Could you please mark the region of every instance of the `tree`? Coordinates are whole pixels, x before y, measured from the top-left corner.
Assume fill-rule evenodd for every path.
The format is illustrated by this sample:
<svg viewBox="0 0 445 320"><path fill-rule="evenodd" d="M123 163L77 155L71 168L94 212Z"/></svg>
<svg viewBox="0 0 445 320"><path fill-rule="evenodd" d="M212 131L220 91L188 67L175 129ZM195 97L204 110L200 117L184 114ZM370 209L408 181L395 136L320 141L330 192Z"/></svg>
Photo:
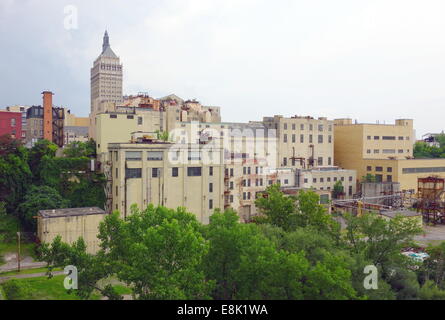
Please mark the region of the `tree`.
<svg viewBox="0 0 445 320"><path fill-rule="evenodd" d="M72 142L66 146L65 147L63 152L66 157L75 158L85 157L90 158L95 158L96 156L96 142L92 139L90 139L90 140L86 142L82 142L78 141Z"/></svg>
<svg viewBox="0 0 445 320"><path fill-rule="evenodd" d="M27 193L22 203L18 207L19 216L24 226L34 231L36 227L36 219L34 218L37 214L39 210L52 209L66 208L70 206L69 201L63 199L59 193L54 189L50 187L46 186L32 186Z"/></svg>
<svg viewBox="0 0 445 320"><path fill-rule="evenodd" d="M333 188L332 195L334 199L338 199L340 196L344 194L344 188L341 181L340 180L335 183Z"/></svg>
<svg viewBox="0 0 445 320"><path fill-rule="evenodd" d="M18 140L12 138L8 135L0 136L0 201L5 202L7 211L11 213L16 213L17 206L23 199L31 180L32 173L27 162L28 157L28 153Z"/></svg>
<svg viewBox="0 0 445 320"><path fill-rule="evenodd" d="M146 210L140 211L133 205L132 213L126 220L122 220L117 212L107 216L101 225L98 237L101 241L101 249L94 260L85 253L86 248L82 245L70 245L53 243L51 247L44 247L44 260L52 266L59 266L80 263L79 279L85 277L91 281L86 282L84 287L79 287L79 294L83 297L88 297L94 289L98 289L104 294L110 294L106 288L101 288L97 285L98 281L112 275L116 275L119 280L123 281L132 287L136 298L141 299L208 299L214 282L205 280L202 268L202 260L208 249L208 244L202 236L201 231L202 227L193 215L187 212L182 208L175 210L149 205Z"/></svg>
<svg viewBox="0 0 445 320"><path fill-rule="evenodd" d="M161 140L165 142L169 141L169 133L167 131L163 131L157 130L155 131L156 133L158 141L159 140Z"/></svg>
<svg viewBox="0 0 445 320"><path fill-rule="evenodd" d="M29 165L30 169L33 174L33 180L35 184L40 183L40 174L42 159L47 158L54 158L58 147L57 145L45 139L41 139L36 142L34 146L30 149L29 154Z"/></svg>
<svg viewBox="0 0 445 320"><path fill-rule="evenodd" d="M367 175L362 177L362 182L366 182L375 183L377 181L376 176L368 173Z"/></svg>
<svg viewBox="0 0 445 320"><path fill-rule="evenodd" d="M266 197L260 197L256 199L255 204L259 211L267 217L265 221L274 225L282 228L285 230L292 230L296 228L295 199L287 196L282 193L280 189L279 185L275 184L268 187L265 192Z"/></svg>
<svg viewBox="0 0 445 320"><path fill-rule="evenodd" d="M424 282L431 281L435 285L444 290L445 284L445 242L435 246L430 245L426 250L429 255L429 257L424 261L420 270L420 275L424 278Z"/></svg>

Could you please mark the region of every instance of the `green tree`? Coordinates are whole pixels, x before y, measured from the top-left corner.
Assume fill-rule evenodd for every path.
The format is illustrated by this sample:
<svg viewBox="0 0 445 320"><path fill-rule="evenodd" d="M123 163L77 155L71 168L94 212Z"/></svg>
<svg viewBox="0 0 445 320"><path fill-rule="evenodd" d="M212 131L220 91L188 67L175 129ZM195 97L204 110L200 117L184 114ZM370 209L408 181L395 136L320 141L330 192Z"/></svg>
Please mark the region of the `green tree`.
<svg viewBox="0 0 445 320"><path fill-rule="evenodd" d="M12 279L2 284L2 286L8 300L25 300L29 299L31 295L32 295L34 290L25 282L21 282L21 281L14 279Z"/></svg>
<svg viewBox="0 0 445 320"><path fill-rule="evenodd" d="M95 158L96 156L96 142L92 139L88 140L90 141L84 142L76 141L69 144L64 148L63 152L66 157L75 158L85 157L90 158Z"/></svg>
<svg viewBox="0 0 445 320"><path fill-rule="evenodd" d="M36 142L34 146L30 149L29 154L29 165L30 169L33 174L33 180L36 184L40 182L40 178L41 162L44 157L50 158L54 158L58 147L57 145L45 139L41 139Z"/></svg>
<svg viewBox="0 0 445 320"><path fill-rule="evenodd" d="M335 183L333 188L332 195L334 199L338 199L340 196L344 194L344 188L341 181L340 180Z"/></svg>
<svg viewBox="0 0 445 320"><path fill-rule="evenodd" d="M122 220L117 212L106 217L104 222L100 226L99 238L101 242L101 249L96 256L100 258L82 263L82 269L79 273L80 280L83 276L92 280L83 287L79 287L79 294L83 297L88 297L100 279L113 275L133 288L136 299L208 299L214 282L205 280L202 268L202 260L208 249L208 244L202 236L201 230L202 226L193 215L180 208L175 210L149 205L145 211L140 211L133 205L132 213L126 220ZM76 265L81 257L85 257L85 247L79 247L75 250L74 246L54 244L50 247L44 248L44 260L53 266L61 266L66 263ZM91 270L83 266L89 264ZM61 256L67 259L56 259Z"/></svg>
<svg viewBox="0 0 445 320"><path fill-rule="evenodd" d="M369 182L373 183L377 181L376 176L368 173L367 175L362 177L362 182Z"/></svg>
<svg viewBox="0 0 445 320"><path fill-rule="evenodd" d="M54 189L50 187L46 186L32 186L27 193L22 203L18 207L19 216L24 226L34 231L36 227L36 219L34 218L37 214L39 210L52 209L66 208L70 206L69 201L63 199L59 193Z"/></svg>
<svg viewBox="0 0 445 320"><path fill-rule="evenodd" d="M295 200L293 197L289 197L283 194L280 190L280 186L276 184L268 186L265 192L266 197L260 197L256 199L255 204L259 211L261 213L266 216L265 222L270 223L273 225L283 228L285 230L292 230L296 228L296 223L297 223L295 211Z"/></svg>

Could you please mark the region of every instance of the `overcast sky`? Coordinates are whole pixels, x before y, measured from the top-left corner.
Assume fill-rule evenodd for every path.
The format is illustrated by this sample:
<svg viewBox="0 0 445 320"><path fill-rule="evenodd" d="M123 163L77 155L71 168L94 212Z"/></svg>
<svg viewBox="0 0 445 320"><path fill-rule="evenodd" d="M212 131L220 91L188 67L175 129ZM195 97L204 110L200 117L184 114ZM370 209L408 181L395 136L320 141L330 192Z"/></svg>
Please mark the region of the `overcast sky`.
<svg viewBox="0 0 445 320"><path fill-rule="evenodd" d="M53 90L55 104L69 107L76 115L87 116L90 108L90 69L95 58L100 54L104 30L108 29L111 46L124 65L124 94L135 94L143 90L156 98L173 93L183 98L195 98L204 104L222 107L223 121L238 121L258 120L274 114L324 116L331 118L349 117L360 122L392 122L397 118L413 118L418 136L426 132L439 132L445 129L445 1L441 0L224 0L69 0L0 0L0 108L16 104L41 104L41 91ZM78 29L65 29L66 16L63 8L72 4L78 9Z"/></svg>

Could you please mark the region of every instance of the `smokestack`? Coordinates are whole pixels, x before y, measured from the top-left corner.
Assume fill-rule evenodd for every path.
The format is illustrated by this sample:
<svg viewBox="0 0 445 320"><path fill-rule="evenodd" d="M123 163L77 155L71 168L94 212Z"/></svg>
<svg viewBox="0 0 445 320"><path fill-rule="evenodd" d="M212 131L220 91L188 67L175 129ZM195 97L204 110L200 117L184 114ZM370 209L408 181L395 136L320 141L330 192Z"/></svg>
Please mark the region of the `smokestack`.
<svg viewBox="0 0 445 320"><path fill-rule="evenodd" d="M43 138L49 141L53 142L53 134L52 125L53 121L52 116L53 116L52 107L52 99L53 93L49 91L44 91L43 93L42 91L43 97L43 107L44 111L43 116L43 130L44 134Z"/></svg>

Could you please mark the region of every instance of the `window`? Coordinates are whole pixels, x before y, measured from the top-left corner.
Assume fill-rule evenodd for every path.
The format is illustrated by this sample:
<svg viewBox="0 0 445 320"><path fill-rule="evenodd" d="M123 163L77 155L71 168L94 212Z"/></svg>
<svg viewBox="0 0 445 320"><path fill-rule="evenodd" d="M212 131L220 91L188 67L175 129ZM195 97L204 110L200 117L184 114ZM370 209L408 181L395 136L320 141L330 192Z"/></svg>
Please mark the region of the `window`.
<svg viewBox="0 0 445 320"><path fill-rule="evenodd" d="M233 177L234 175L234 171L232 167L230 170L230 177Z"/></svg>
<svg viewBox="0 0 445 320"><path fill-rule="evenodd" d="M127 119L134 119L134 116L132 115L127 115Z"/></svg>
<svg viewBox="0 0 445 320"><path fill-rule="evenodd" d="M234 186L234 185L233 181L230 181L229 187L230 185L229 189L230 187L230 190L233 190Z"/></svg>
<svg viewBox="0 0 445 320"><path fill-rule="evenodd" d="M324 183L324 178L322 178L324 177L320 178L320 183Z"/></svg>
<svg viewBox="0 0 445 320"><path fill-rule="evenodd" d="M332 137L330 134L328 137L328 143L332 143Z"/></svg>
<svg viewBox="0 0 445 320"><path fill-rule="evenodd" d="M318 143L323 143L323 135L318 135Z"/></svg>
<svg viewBox="0 0 445 320"><path fill-rule="evenodd" d="M209 167L209 176L213 176L213 167Z"/></svg>
<svg viewBox="0 0 445 320"><path fill-rule="evenodd" d="M283 159L283 166L287 166L287 159L285 156Z"/></svg>
<svg viewBox="0 0 445 320"><path fill-rule="evenodd" d="M323 126L324 125L320 124L318 126L318 131L323 131Z"/></svg>
<svg viewBox="0 0 445 320"><path fill-rule="evenodd" d="M398 152L399 153L403 153L404 152L403 149L399 149Z"/></svg>
<svg viewBox="0 0 445 320"><path fill-rule="evenodd" d="M148 160L158 161L163 160L163 151L148 151L147 161Z"/></svg>
<svg viewBox="0 0 445 320"><path fill-rule="evenodd" d="M430 173L441 172L445 172L445 167L424 167L422 168L403 168L402 171L403 174L420 173Z"/></svg>
<svg viewBox="0 0 445 320"><path fill-rule="evenodd" d="M387 167L387 172L392 172L392 167Z"/></svg>
<svg viewBox="0 0 445 320"><path fill-rule="evenodd" d="M288 179L285 179L284 182L285 185L289 184L288 183Z"/></svg>
<svg viewBox="0 0 445 320"><path fill-rule="evenodd" d="M250 200L251 198L251 192L248 192L247 195L247 199Z"/></svg>
<svg viewBox="0 0 445 320"><path fill-rule="evenodd" d="M367 149L367 154L370 154L371 152L371 150L369 149Z"/></svg>
<svg viewBox="0 0 445 320"><path fill-rule="evenodd" d="M189 167L187 168L188 170L188 176L201 176L201 169L203 168L199 167Z"/></svg>
<svg viewBox="0 0 445 320"><path fill-rule="evenodd" d="M313 125L311 123L309 126L309 130L313 130Z"/></svg>
<svg viewBox="0 0 445 320"><path fill-rule="evenodd" d="M246 175L247 173L247 168L245 167L243 167L243 174Z"/></svg>
<svg viewBox="0 0 445 320"><path fill-rule="evenodd" d="M247 170L247 174L249 174L250 176L251 172L251 167L248 167Z"/></svg>
<svg viewBox="0 0 445 320"><path fill-rule="evenodd" d="M379 166L376 166L375 171L380 172L384 171L383 170L383 167Z"/></svg>
<svg viewBox="0 0 445 320"><path fill-rule="evenodd" d="M313 178L313 183L317 183L317 179L315 178Z"/></svg>
<svg viewBox="0 0 445 320"><path fill-rule="evenodd" d="M367 140L371 140L371 136L367 136Z"/></svg>
<svg viewBox="0 0 445 320"><path fill-rule="evenodd" d="M233 198L234 200L233 195L230 195L229 200L230 198L230 203L233 203Z"/></svg>
<svg viewBox="0 0 445 320"><path fill-rule="evenodd" d="M213 191L213 183L209 183L209 193L212 193Z"/></svg>
<svg viewBox="0 0 445 320"><path fill-rule="evenodd" d="M372 171L372 166L367 166L367 171Z"/></svg>
<svg viewBox="0 0 445 320"><path fill-rule="evenodd" d="M344 182L345 180L345 178L343 177L341 177L341 181Z"/></svg>
<svg viewBox="0 0 445 320"><path fill-rule="evenodd" d="M144 119L142 117L138 117L138 125L142 125L143 121L142 119Z"/></svg>
<svg viewBox="0 0 445 320"><path fill-rule="evenodd" d="M201 160L201 156L200 151L189 151L188 154L188 160Z"/></svg>
<svg viewBox="0 0 445 320"><path fill-rule="evenodd" d="M300 143L304 143L304 136L302 133L300 136Z"/></svg>
<svg viewBox="0 0 445 320"><path fill-rule="evenodd" d="M306 177L304 180L304 183L308 183L308 179Z"/></svg>
<svg viewBox="0 0 445 320"><path fill-rule="evenodd" d="M327 194L323 194L321 195L320 196L320 204L328 204L329 202L329 195Z"/></svg>
<svg viewBox="0 0 445 320"><path fill-rule="evenodd" d="M296 141L296 135L294 134L292 134L292 143L295 143Z"/></svg>
<svg viewBox="0 0 445 320"><path fill-rule="evenodd" d="M110 114L110 118L114 118L113 119L117 118L117 115Z"/></svg>
<svg viewBox="0 0 445 320"><path fill-rule="evenodd" d="M375 175L376 179L376 182L380 182L379 183L383 181L383 176L381 174L377 174Z"/></svg>
<svg viewBox="0 0 445 320"><path fill-rule="evenodd" d="M353 181L353 177L351 175L349 178L350 183L351 182Z"/></svg>
<svg viewBox="0 0 445 320"><path fill-rule="evenodd" d="M396 140L396 137L394 136L382 136L382 140Z"/></svg>
<svg viewBox="0 0 445 320"><path fill-rule="evenodd" d="M353 192L353 188L354 187L350 186L349 186L348 190L349 188L348 192L349 196L352 196Z"/></svg>
<svg viewBox="0 0 445 320"><path fill-rule="evenodd" d="M162 169L158 168L152 168L152 178L156 178L160 176L160 170Z"/></svg>
<svg viewBox="0 0 445 320"><path fill-rule="evenodd" d="M396 153L396 150L394 149L383 149L382 152L384 154L392 154Z"/></svg>
<svg viewBox="0 0 445 320"><path fill-rule="evenodd" d="M328 164L329 166L332 165L332 158L330 157L328 157Z"/></svg>
<svg viewBox="0 0 445 320"><path fill-rule="evenodd" d="M300 130L304 130L304 124L300 124Z"/></svg>
<svg viewBox="0 0 445 320"><path fill-rule="evenodd" d="M178 167L173 167L172 170L172 177L178 177Z"/></svg>
<svg viewBox="0 0 445 320"><path fill-rule="evenodd" d="M309 143L313 143L313 136L311 133L309 136Z"/></svg>
<svg viewBox="0 0 445 320"><path fill-rule="evenodd" d="M16 119L12 118L11 121L11 127L15 127L16 125Z"/></svg>
<svg viewBox="0 0 445 320"><path fill-rule="evenodd" d="M287 134L284 134L283 138L283 142L286 143L287 141Z"/></svg>
<svg viewBox="0 0 445 320"><path fill-rule="evenodd" d="M243 192L243 200L246 200L247 198L247 193L245 192Z"/></svg>
<svg viewBox="0 0 445 320"><path fill-rule="evenodd" d="M287 123L284 123L283 126L284 126L284 130L287 130Z"/></svg>
<svg viewBox="0 0 445 320"><path fill-rule="evenodd" d="M211 199L209 199L209 209L213 209L213 200Z"/></svg>
<svg viewBox="0 0 445 320"><path fill-rule="evenodd" d="M318 161L317 161L319 166L322 166L323 164L323 157L318 157Z"/></svg>
<svg viewBox="0 0 445 320"><path fill-rule="evenodd" d="M392 175L387 175L387 182L392 182Z"/></svg>
<svg viewBox="0 0 445 320"><path fill-rule="evenodd" d="M400 140L404 140L404 137L403 136L399 136L398 139Z"/></svg>
<svg viewBox="0 0 445 320"><path fill-rule="evenodd" d="M115 175L117 179L118 177L118 168L115 169Z"/></svg>
<svg viewBox="0 0 445 320"><path fill-rule="evenodd" d="M126 160L129 161L138 161L142 160L142 151L126 151Z"/></svg>
<svg viewBox="0 0 445 320"><path fill-rule="evenodd" d="M270 185L274 184L273 183L273 180L269 180L268 183Z"/></svg>
<svg viewBox="0 0 445 320"><path fill-rule="evenodd" d="M140 168L126 168L125 171L125 178L128 179L137 178L141 178L142 176L142 169Z"/></svg>
<svg viewBox="0 0 445 320"><path fill-rule="evenodd" d="M374 140L379 140L381 138L378 136L374 136Z"/></svg>
<svg viewBox="0 0 445 320"><path fill-rule="evenodd" d="M296 125L294 124L292 124L292 130L295 130L296 129Z"/></svg>
<svg viewBox="0 0 445 320"><path fill-rule="evenodd" d="M118 195L118 186L115 187L115 193L117 197Z"/></svg>
<svg viewBox="0 0 445 320"><path fill-rule="evenodd" d="M374 149L374 153L377 154L379 153L379 149Z"/></svg>

